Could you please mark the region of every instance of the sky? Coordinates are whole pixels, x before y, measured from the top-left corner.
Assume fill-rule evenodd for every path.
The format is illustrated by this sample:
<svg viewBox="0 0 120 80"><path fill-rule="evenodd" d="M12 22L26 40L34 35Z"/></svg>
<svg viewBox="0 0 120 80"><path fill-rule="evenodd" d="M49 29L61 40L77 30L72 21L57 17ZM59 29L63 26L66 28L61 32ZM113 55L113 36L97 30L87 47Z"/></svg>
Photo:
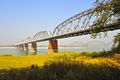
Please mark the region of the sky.
<svg viewBox="0 0 120 80"><path fill-rule="evenodd" d="M45 31L45 30L49 31L53 31L55 27L65 20L81 12L82 11L86 10L94 6L94 1L96 0L0 0L0 44L4 45L9 44L14 44L30 36L31 37L35 35L37 33L41 31ZM72 42L76 41L76 38L74 38L69 41L69 42L74 41ZM86 39L87 42L89 40L85 38L80 40L85 41L84 39ZM67 43L68 41L68 39L66 39ZM110 34L114 34L112 33L110 33ZM80 36L79 39L81 38ZM115 31L114 33L115 34ZM108 39L109 41L109 38Z"/></svg>

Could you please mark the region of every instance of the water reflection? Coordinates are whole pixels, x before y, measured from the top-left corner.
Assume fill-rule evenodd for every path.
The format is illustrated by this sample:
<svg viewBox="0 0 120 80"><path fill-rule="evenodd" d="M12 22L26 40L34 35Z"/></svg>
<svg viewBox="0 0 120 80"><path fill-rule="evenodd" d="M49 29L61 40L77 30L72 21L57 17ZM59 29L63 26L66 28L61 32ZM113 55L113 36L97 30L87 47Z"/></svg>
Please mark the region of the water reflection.
<svg viewBox="0 0 120 80"><path fill-rule="evenodd" d="M29 50L17 49L19 51L17 52L21 54L19 55L27 55L25 56L30 55L36 55L37 54L37 50Z"/></svg>
<svg viewBox="0 0 120 80"><path fill-rule="evenodd" d="M35 51L29 51L31 50L25 51L21 49L11 48L0 48L0 55L5 54L12 54L18 56L22 55L20 56L25 55L30 55L43 54L47 54L48 52L48 51L47 47L43 47L39 48ZM101 51L106 50L106 51L110 49L110 48L101 47L97 46L99 47L59 47L59 50L57 51L62 52L80 52L93 51Z"/></svg>

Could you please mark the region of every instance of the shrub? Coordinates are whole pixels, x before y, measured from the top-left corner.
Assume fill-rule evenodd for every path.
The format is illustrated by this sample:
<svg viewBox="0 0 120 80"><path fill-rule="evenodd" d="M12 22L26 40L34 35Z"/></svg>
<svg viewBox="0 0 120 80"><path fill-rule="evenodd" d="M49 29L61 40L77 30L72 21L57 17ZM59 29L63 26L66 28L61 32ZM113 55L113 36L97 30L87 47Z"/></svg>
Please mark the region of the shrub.
<svg viewBox="0 0 120 80"><path fill-rule="evenodd" d="M1 56L14 56L12 54L6 53L8 54L4 54Z"/></svg>
<svg viewBox="0 0 120 80"><path fill-rule="evenodd" d="M66 61L55 61L51 63L46 64L44 67L37 67L36 65L32 65L30 68L20 69L12 69L8 71L1 71L0 74L0 80L120 80L120 64L113 60L106 58L94 58L96 59L88 58L85 58L77 60L72 60L68 62Z"/></svg>

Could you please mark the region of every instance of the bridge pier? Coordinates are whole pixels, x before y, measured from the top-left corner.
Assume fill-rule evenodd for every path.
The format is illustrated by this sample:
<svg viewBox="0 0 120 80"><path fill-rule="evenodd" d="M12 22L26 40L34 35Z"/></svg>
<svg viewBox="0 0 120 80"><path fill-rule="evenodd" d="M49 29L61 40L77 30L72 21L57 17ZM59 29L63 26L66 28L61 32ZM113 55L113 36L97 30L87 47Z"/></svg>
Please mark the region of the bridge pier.
<svg viewBox="0 0 120 80"><path fill-rule="evenodd" d="M28 44L26 42L24 45L24 54L27 55L28 55Z"/></svg>
<svg viewBox="0 0 120 80"><path fill-rule="evenodd" d="M20 49L20 45L17 45L16 47L19 51Z"/></svg>
<svg viewBox="0 0 120 80"><path fill-rule="evenodd" d="M31 45L30 53L33 55L36 55L37 53L37 46L36 42L32 42Z"/></svg>
<svg viewBox="0 0 120 80"><path fill-rule="evenodd" d="M21 51L24 51L24 45L22 44L20 45L19 46Z"/></svg>
<svg viewBox="0 0 120 80"><path fill-rule="evenodd" d="M51 39L50 41L49 39L48 48L48 54L53 53L57 53L58 51L58 41L55 39Z"/></svg>

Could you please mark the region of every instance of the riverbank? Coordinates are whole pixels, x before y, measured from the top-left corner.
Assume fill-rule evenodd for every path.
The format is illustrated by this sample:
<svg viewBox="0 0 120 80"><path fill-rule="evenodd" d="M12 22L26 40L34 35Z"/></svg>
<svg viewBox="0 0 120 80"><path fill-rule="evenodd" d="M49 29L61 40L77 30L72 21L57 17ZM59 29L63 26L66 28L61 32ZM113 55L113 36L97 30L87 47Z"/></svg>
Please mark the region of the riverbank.
<svg viewBox="0 0 120 80"><path fill-rule="evenodd" d="M75 52L77 53L73 52L62 52L64 53L45 54L34 55L26 56L13 56L9 54L8 54L1 56L0 57L0 69L4 69L17 68L21 68L30 67L31 65L44 66L44 63L51 62L52 61L66 58L67 59L73 59L81 57L79 56L93 57L97 57L104 56L107 54L97 52L95 53L90 52L92 53L89 52L88 54L88 52L84 53L86 52L79 53Z"/></svg>
<svg viewBox="0 0 120 80"><path fill-rule="evenodd" d="M65 53L48 54L44 54L32 56L0 56L0 66L1 70L0 75L0 80L120 80L120 75L119 77L120 71L120 56L119 54L115 55L109 53L105 53L101 52L97 53L89 52L85 53L81 53L63 52ZM7 69L8 70L3 70L3 69Z"/></svg>

